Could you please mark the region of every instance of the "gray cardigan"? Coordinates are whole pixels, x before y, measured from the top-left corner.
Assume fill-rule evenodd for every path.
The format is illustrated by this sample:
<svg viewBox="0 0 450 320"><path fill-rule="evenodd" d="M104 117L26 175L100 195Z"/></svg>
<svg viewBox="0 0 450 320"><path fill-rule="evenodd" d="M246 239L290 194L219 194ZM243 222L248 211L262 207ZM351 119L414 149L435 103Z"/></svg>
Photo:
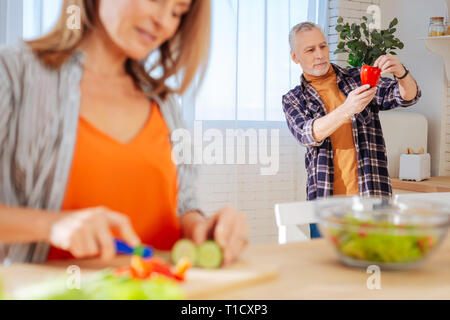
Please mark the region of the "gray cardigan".
<svg viewBox="0 0 450 320"><path fill-rule="evenodd" d="M59 212L62 205L74 151L78 122L80 99L79 85L83 72L84 53L79 49L59 70L53 70L41 64L28 45L22 42L14 46L0 47L0 202L7 205L42 209ZM49 243L33 243L29 244L0 245L0 264L26 262L41 263L47 259ZM197 204L195 184L197 174L195 166L181 163L178 167L178 214L191 210L198 209ZM185 126L175 97L171 96L163 101L157 97L152 97L159 105L165 120L171 132Z"/></svg>

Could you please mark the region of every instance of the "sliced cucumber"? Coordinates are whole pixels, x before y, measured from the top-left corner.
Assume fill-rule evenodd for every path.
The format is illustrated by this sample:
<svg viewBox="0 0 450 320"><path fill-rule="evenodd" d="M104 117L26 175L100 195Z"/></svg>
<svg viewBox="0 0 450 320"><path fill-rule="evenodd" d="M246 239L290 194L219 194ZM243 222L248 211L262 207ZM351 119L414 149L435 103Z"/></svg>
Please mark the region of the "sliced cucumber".
<svg viewBox="0 0 450 320"><path fill-rule="evenodd" d="M197 252L197 256L196 265L202 268L206 268L211 269L219 268L222 264L222 260L223 256L222 251L219 245L215 242L210 240L211 241L207 241L198 247Z"/></svg>
<svg viewBox="0 0 450 320"><path fill-rule="evenodd" d="M191 240L187 239L182 239L178 241L177 241L172 249L171 254L171 258L172 262L176 265L182 258L186 258L189 259L192 264L194 264L196 260L197 256L197 248L195 244Z"/></svg>

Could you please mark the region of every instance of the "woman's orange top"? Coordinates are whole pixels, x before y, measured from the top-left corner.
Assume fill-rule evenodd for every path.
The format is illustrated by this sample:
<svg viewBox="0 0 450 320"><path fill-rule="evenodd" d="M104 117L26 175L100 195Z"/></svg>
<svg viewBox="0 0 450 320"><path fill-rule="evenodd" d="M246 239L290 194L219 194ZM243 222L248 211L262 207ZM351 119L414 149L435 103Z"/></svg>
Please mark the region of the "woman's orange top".
<svg viewBox="0 0 450 320"><path fill-rule="evenodd" d="M157 104L153 102L152 109L148 120L142 131L130 142L125 144L118 141L99 130L82 117L80 119L73 161L62 209L64 211L103 206L124 214L130 217L133 226L143 243L161 250L170 250L173 245L181 236L181 232L177 212L177 169L171 157L172 147L170 139L170 132ZM48 260L74 258L70 253L51 247Z"/></svg>

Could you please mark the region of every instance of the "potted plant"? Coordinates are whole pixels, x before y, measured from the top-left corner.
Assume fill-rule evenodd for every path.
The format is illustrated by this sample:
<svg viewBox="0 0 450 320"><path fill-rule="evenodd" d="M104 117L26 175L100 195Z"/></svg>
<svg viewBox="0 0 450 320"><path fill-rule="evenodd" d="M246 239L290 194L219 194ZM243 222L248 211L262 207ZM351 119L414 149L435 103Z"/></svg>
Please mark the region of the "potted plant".
<svg viewBox="0 0 450 320"><path fill-rule="evenodd" d="M389 54L396 55L395 49L403 49L404 45L394 34L397 30L395 27L398 23L398 19L394 18L390 23L388 28L384 30L369 29L368 25L371 21L371 17L370 19L364 16L361 24L350 23L345 23L342 17L338 17L336 30L339 34L340 41L334 53L348 53L348 59L349 67L361 67L365 64L371 67L378 57L382 55Z"/></svg>

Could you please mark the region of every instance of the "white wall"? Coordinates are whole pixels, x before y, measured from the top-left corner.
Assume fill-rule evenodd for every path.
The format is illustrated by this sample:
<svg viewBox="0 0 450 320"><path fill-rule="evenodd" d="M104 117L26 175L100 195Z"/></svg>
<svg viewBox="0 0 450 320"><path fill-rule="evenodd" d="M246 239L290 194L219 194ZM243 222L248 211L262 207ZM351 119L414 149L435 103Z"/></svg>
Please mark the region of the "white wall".
<svg viewBox="0 0 450 320"><path fill-rule="evenodd" d="M9 44L14 43L21 37L22 33L22 12L23 10L22 5L22 1L16 0L0 0L0 44Z"/></svg>
<svg viewBox="0 0 450 320"><path fill-rule="evenodd" d="M6 35L7 29L6 22L7 20L6 16L7 4L5 0L0 0L0 45L6 43Z"/></svg>
<svg viewBox="0 0 450 320"><path fill-rule="evenodd" d="M280 159L279 170L277 174L264 176L260 174L260 165L201 165L198 189L198 194L201 208L209 215L230 204L246 215L250 231L250 243L277 243L277 229L274 216L274 204L281 202L288 202L306 200L306 172L304 162L304 155L305 149L299 145L286 126L280 123L279 128L280 143L279 147Z"/></svg>
<svg viewBox="0 0 450 320"><path fill-rule="evenodd" d="M445 156L443 150L444 138L442 131L444 114L443 104L444 94L446 100L447 82L444 72L444 64L441 58L427 50L424 41L419 39L425 37L427 33L429 18L433 16L445 16L446 12L445 0L381 0L380 3L382 14L382 28L386 27L391 20L396 16L399 20L397 37L405 44L405 48L398 52L398 58L409 68L419 84L422 90L422 97L418 104L412 107L405 109L405 111L417 112L425 115L428 121L429 128L428 137L428 151L431 155L432 162L431 167L433 175L443 174L444 167L440 160Z"/></svg>

